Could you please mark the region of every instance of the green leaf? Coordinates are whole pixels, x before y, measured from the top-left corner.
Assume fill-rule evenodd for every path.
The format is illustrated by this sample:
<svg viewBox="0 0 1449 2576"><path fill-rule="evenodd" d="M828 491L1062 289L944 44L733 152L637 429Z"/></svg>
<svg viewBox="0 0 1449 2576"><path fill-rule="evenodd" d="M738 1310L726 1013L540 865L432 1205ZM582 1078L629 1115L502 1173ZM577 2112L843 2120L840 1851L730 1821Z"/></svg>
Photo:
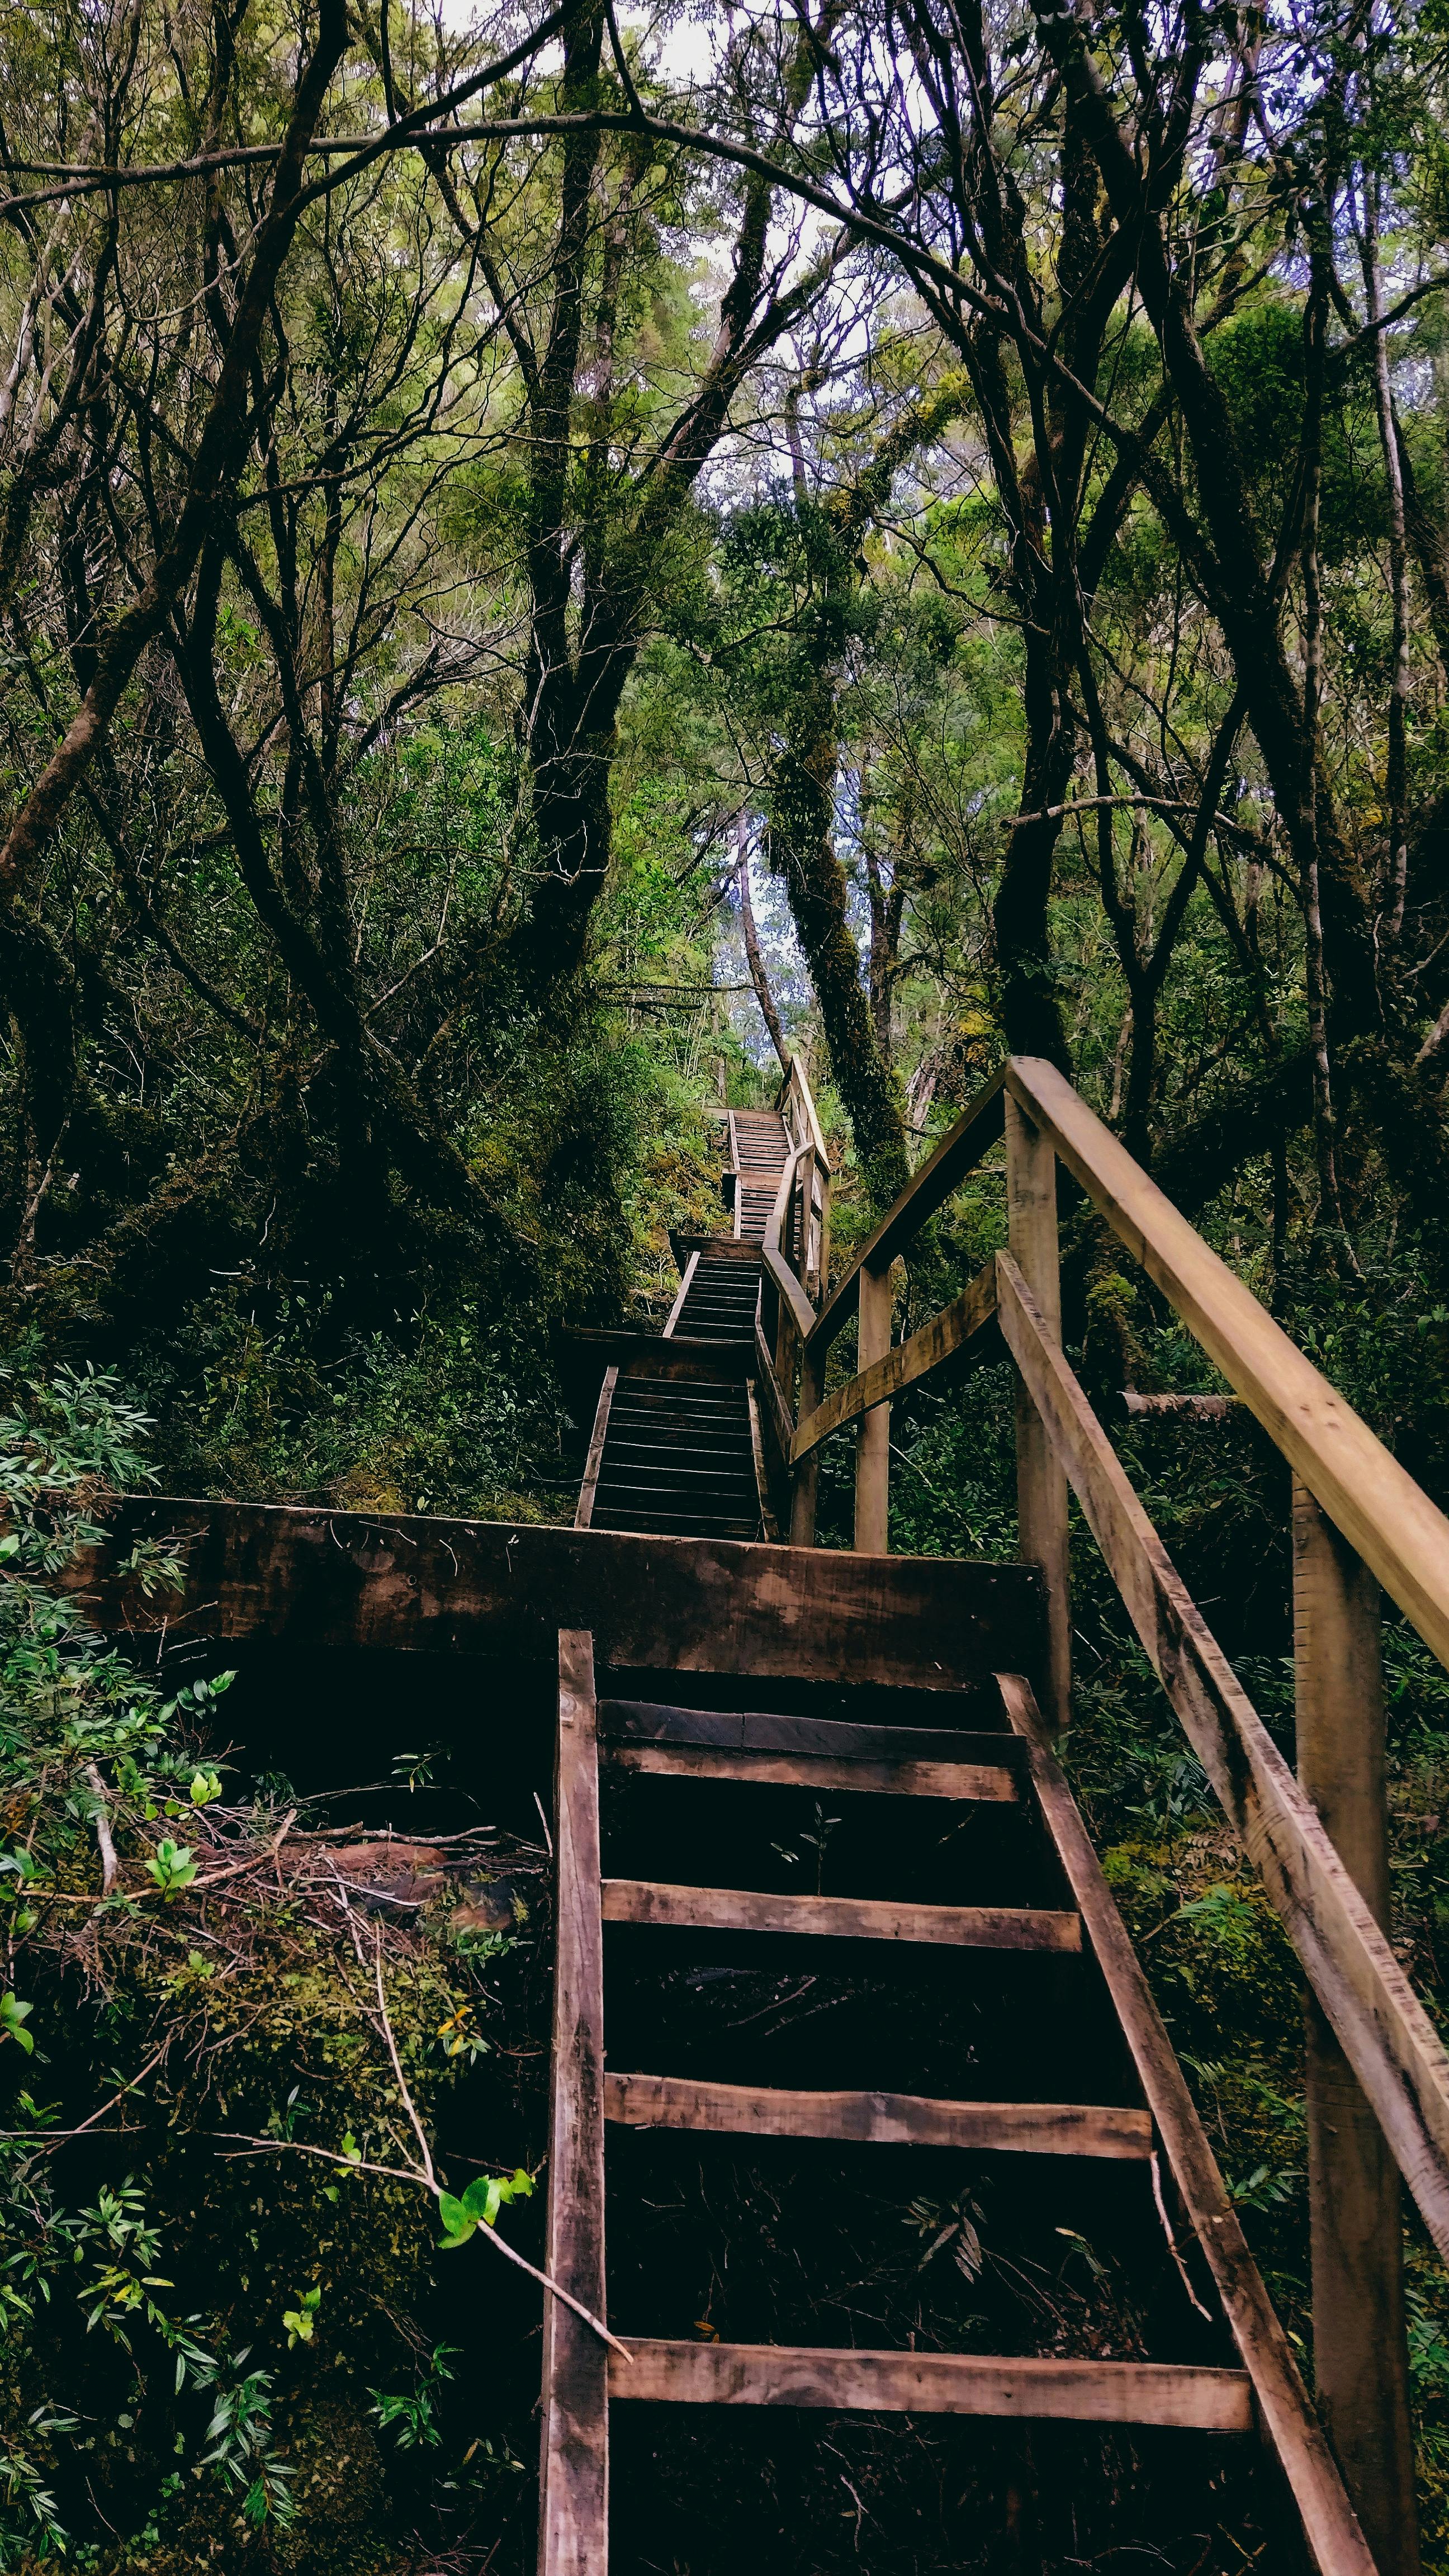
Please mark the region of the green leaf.
<svg viewBox="0 0 1449 2576"><path fill-rule="evenodd" d="M446 2232L442 2242L443 2250L452 2250L466 2242L475 2231L478 2221L477 2216L469 2211L463 2202L446 2192L439 2195L439 2215Z"/></svg>
<svg viewBox="0 0 1449 2576"><path fill-rule="evenodd" d="M0 2037L14 2038L27 2054L33 2053L35 2043L32 2035L22 2026L33 2010L33 2004L18 1999L13 1992L7 1992L0 1999Z"/></svg>

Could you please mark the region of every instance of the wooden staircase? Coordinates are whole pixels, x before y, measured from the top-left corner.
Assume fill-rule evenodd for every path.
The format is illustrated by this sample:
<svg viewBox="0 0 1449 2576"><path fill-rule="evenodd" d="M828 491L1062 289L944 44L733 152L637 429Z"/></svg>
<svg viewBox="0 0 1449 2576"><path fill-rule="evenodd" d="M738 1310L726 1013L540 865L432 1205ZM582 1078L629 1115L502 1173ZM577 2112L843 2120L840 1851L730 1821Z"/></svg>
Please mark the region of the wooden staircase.
<svg viewBox="0 0 1449 2576"><path fill-rule="evenodd" d="M735 1232L697 1241L687 1253L680 1288L657 1351L636 1351L626 1365L607 1370L601 1391L575 1526L694 1537L773 1538L776 1534L767 1487L759 1419L751 1381L764 1275L762 1249L792 1146L783 1119L774 1113L729 1113Z"/></svg>
<svg viewBox="0 0 1449 2576"><path fill-rule="evenodd" d="M702 2576L757 2553L746 2506L764 2459L718 2484L718 2514L671 2524L668 2422L824 2418L833 2456L848 2424L970 2427L972 2520L929 2565L1054 2571L1136 2555L1194 2576L1255 2564L1341 2576L1420 2576L1403 2304L1399 2174L1449 2256L1449 2058L1389 1948L1377 1579L1449 1664L1449 1524L1049 1065L1013 1057L927 1159L839 1279L829 1278L829 1161L802 1075L791 1069L776 1117L731 1115L735 1233L693 1245L656 1366L687 1382L666 1397L602 1400L590 1472L626 1526L741 1537L746 1400L763 1532L772 1490L790 1515L790 1550L733 1550L761 1567L748 1599L796 1615L776 1561L839 1568L830 1633L811 1637L810 1674L838 1674L833 1706L794 1697L735 1638L697 1706L660 1671L596 1697L593 1632L581 1622L561 1632L558 1755L559 1936L549 2213L551 2277L544 2371L542 2576L608 2566L610 2413L628 2465L620 2565ZM1069 1486L1204 1771L1297 1949L1316 2002L1307 2027L1317 2414L1257 2269L1052 1743L1070 1708ZM1292 1464L1300 1779L1294 1779L1183 1587L1062 1351L1055 1201L1061 1161ZM924 1376L989 1357L1014 1363L1020 1554L1043 1582L1044 1630L1024 1597L961 1664L956 1644L928 1663L902 1626L885 1652L870 1609L888 1546L891 1401ZM942 2243L1015 2172L1021 2224L1086 2246L1073 2217L1096 2190L1091 2262L1122 2285L1109 2320L1033 2329L996 2289L1014 2265L1006 2241L973 2240L971 2312L884 2300L877 2337L811 2254L827 2211L933 2210L945 2157L955 2196ZM903 1343L893 1342L892 1268L933 1214L1004 1138L1009 1249ZM647 1523L609 1468L642 1401L672 1425L674 1495L686 1470L692 1404L717 1441L724 1368L753 1381L734 1401L735 1484L712 1490L716 1452L701 1451L692 1520ZM851 1426L857 1443L854 1557L811 1557L820 1444ZM1119 2467L1039 2481L1023 2539L1021 2460L1045 2426L1117 2428ZM770 2235L740 2218L722 2234L718 2154L770 2160L757 2191L790 2220ZM813 2567L809 2514L767 2542L771 2564ZM844 1324L858 1325L855 1371L826 1389L827 1353ZM893 2267L837 2231L837 2252L876 2283ZM760 2008L722 2014L717 1998L743 1978ZM857 1718L849 1701L858 1656L876 1704ZM809 1992L806 2039L776 2001Z"/></svg>
<svg viewBox="0 0 1449 2576"><path fill-rule="evenodd" d="M921 1725L919 1692L878 1723L596 1696L591 1637L573 1631L561 1637L557 1822L559 1918L547 2269L612 2337L552 2301L545 2345L541 2553L543 2576L602 2576L609 2559L610 2413L621 2408L776 2408L822 2415L1129 2427L1203 2439L1196 2471L1176 2443L1172 2483L1198 2538L1210 2488L1237 2477L1222 2453L1262 2432L1323 2569L1369 2576L1373 2567L1133 1951L1024 1678L1003 1673L966 1722ZM1133 2176L1109 2201L1138 2293L1125 2349L1102 2355L1032 2346L987 2346L979 2324L954 2348L789 2339L803 2308L797 2284L717 2280L705 2319L694 2316L702 2291L652 2260L638 2209L708 2190L703 2152L660 2179L659 2138L773 2141L775 2158L813 2157L808 2188L839 2194L849 2159L908 2149L925 2170L892 2177L899 2200L980 2189L999 2159L1032 2159L1038 2233L1072 2218L1071 2168L1103 2163ZM720 2010L680 2017L681 1982L717 1996L760 1955L847 2008L862 1969L896 1998L883 2026L877 2007L857 2075L734 2035ZM838 1886L797 1892L781 1839L825 1801L841 1829L818 1874ZM643 2506L652 2554L631 2541L623 2563L723 2573L727 2558L670 2555L668 2494ZM1250 2544L1282 2545L1270 2493L1241 2507ZM985 2091L994 2055L1028 2064L1030 2084L1008 2100ZM1050 2098L1059 2068L1096 2083L1076 2098ZM626 2520L638 2529L640 2460L633 2446ZM1061 2522L1073 2498L1042 2499L1043 2523ZM901 2034L914 2034L927 2063L902 2063ZM936 2090L935 2069L954 2073L956 2091Z"/></svg>

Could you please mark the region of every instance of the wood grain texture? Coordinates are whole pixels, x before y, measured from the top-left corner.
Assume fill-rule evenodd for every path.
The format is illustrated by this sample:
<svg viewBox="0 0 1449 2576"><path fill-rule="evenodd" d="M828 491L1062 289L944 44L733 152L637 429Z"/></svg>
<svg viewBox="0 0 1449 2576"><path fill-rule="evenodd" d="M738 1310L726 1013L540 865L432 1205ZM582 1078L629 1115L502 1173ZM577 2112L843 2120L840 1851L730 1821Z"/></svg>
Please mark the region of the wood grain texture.
<svg viewBox="0 0 1449 2576"><path fill-rule="evenodd" d="M819 1460L817 1444L792 1466L792 1489L790 1540L793 1547L814 1547L818 1502ZM819 1407L823 1391L826 1354L807 1343L801 1349L797 1419L803 1424Z"/></svg>
<svg viewBox="0 0 1449 2576"><path fill-rule="evenodd" d="M1143 2160L1152 2154L1152 2124L1149 2114L1138 2109L1056 2104L975 2102L866 2091L765 2088L622 2072L605 2076L605 2119L620 2124L718 2132L817 2138L854 2142L927 2145L974 2150Z"/></svg>
<svg viewBox="0 0 1449 2576"><path fill-rule="evenodd" d="M610 1366L605 1373L596 1410L575 1519L575 1528L587 1528L591 1524L613 1399L619 1375L617 1366Z"/></svg>
<svg viewBox="0 0 1449 2576"><path fill-rule="evenodd" d="M888 1551L890 1449L890 1405L883 1403L858 1417L855 1477L853 1548L858 1554L883 1555ZM859 1279L858 1349L864 1371L882 1363L890 1352L892 1321L892 1295L889 1265L879 1271L862 1267Z"/></svg>
<svg viewBox="0 0 1449 2576"><path fill-rule="evenodd" d="M559 1638L558 1742L555 1811L557 1907L554 1983L546 2269L552 2278L601 2319L606 2314L603 2129L603 1980L596 1716L592 1640L586 1633L564 1631ZM544 2292L539 2576L605 2576L608 2538L608 2392L605 2345L574 2312Z"/></svg>
<svg viewBox="0 0 1449 2576"><path fill-rule="evenodd" d="M1015 1395L1018 1556L1041 1567L1046 1588L1048 1641L1041 1700L1051 1725L1064 1729L1070 1717L1071 1641L1067 1479L1030 1389L1018 1371ZM1035 1300L1046 1332L1060 1344L1061 1312L1055 1155L1049 1139L1008 1095L1005 1113L1010 1251Z"/></svg>
<svg viewBox="0 0 1449 2576"><path fill-rule="evenodd" d="M698 1270L701 1255L697 1250L692 1252L684 1268L679 1289L663 1329L662 1338L671 1338Z"/></svg>
<svg viewBox="0 0 1449 2576"><path fill-rule="evenodd" d="M1028 1747L1032 1777L1044 1819L1078 1906L1090 1946L1105 1979L1172 2173L1251 2384L1261 2426L1281 2465L1321 2576L1374 2576L1373 2561L1230 2200L1165 2028L1027 1683L1020 1676L1000 1677L1006 1713Z"/></svg>
<svg viewBox="0 0 1449 2576"><path fill-rule="evenodd" d="M1399 2176L1382 2131L1324 2016L1310 1996L1306 2019L1306 2082L1315 2390L1332 2446L1382 2576L1419 2576L1420 2565L1403 2278L1403 2230ZM1298 1776L1380 1929L1388 1929L1390 1884L1379 1584L1296 1478L1293 1493L1293 1592Z"/></svg>
<svg viewBox="0 0 1449 2576"><path fill-rule="evenodd" d="M860 1270L881 1267L904 1251L926 1221L954 1193L968 1173L1003 1135L1006 1073L1001 1072L987 1084L915 1174L863 1246L823 1306L810 1336L812 1346L822 1353L855 1312Z"/></svg>
<svg viewBox="0 0 1449 2576"><path fill-rule="evenodd" d="M1077 1914L1037 1908L939 1906L887 1900L781 1894L608 1878L603 1883L604 1921L667 1928L707 1929L822 1938L853 1938L960 1947L1072 1953L1081 1947Z"/></svg>
<svg viewBox="0 0 1449 2576"><path fill-rule="evenodd" d="M962 1763L868 1761L811 1754L679 1745L623 1743L606 1747L606 1759L612 1768L639 1773L743 1784L800 1786L830 1793L893 1794L982 1803L1012 1803L1019 1795L1016 1781L1009 1768Z"/></svg>
<svg viewBox="0 0 1449 2576"><path fill-rule="evenodd" d="M1002 1328L1043 1416L1130 1618L1235 1831L1287 1928L1320 2003L1373 2107L1440 2252L1449 2258L1449 2058L1378 1925L1335 1851L1316 1810L1277 1749L1180 1579L1069 1366L1046 1330L1020 1274L1007 1255L998 1255Z"/></svg>
<svg viewBox="0 0 1449 2576"><path fill-rule="evenodd" d="M1005 1767L1019 1780L1027 1767L1019 1742L1010 1732L866 1724L765 1711L703 1710L655 1702L608 1698L600 1702L600 1732L605 1738L664 1744L708 1746L745 1751L808 1753L831 1759L896 1763L905 1760Z"/></svg>
<svg viewBox="0 0 1449 2576"><path fill-rule="evenodd" d="M1109 2361L1029 2358L1016 2360L938 2354L819 2350L786 2347L688 2343L627 2338L630 2366L610 2355L610 2396L668 2403L777 2405L832 2411L898 2412L1161 2425L1240 2435L1251 2429L1251 2393L1245 2374L1233 2371Z"/></svg>
<svg viewBox="0 0 1449 2576"><path fill-rule="evenodd" d="M1102 1214L1184 1319L1225 1378L1255 1413L1304 1483L1442 1661L1449 1665L1449 1521L1254 1297L1149 1178L1052 1065L1040 1059L1011 1058L1005 1072L1010 1091L1051 1136L1056 1151Z"/></svg>
<svg viewBox="0 0 1449 2576"><path fill-rule="evenodd" d="M836 1429L892 1398L954 1357L995 1319L996 1282L994 1262L984 1268L963 1293L902 1344L891 1349L808 1411L802 1385L800 1426L794 1436L790 1454L797 1467Z"/></svg>
<svg viewBox="0 0 1449 2576"><path fill-rule="evenodd" d="M898 1684L951 1692L1002 1665L1034 1664L1039 1632L1040 1578L1022 1567L901 1558L873 1559L756 1543L147 1497L121 1506L112 1525L122 1548L146 1534L178 1539L186 1569L184 1593L149 1600L93 1558L62 1577L103 1629L240 1638L285 1638L290 1646L381 1647L524 1658L552 1668L560 1623L591 1630L600 1662L635 1669L699 1670Z"/></svg>

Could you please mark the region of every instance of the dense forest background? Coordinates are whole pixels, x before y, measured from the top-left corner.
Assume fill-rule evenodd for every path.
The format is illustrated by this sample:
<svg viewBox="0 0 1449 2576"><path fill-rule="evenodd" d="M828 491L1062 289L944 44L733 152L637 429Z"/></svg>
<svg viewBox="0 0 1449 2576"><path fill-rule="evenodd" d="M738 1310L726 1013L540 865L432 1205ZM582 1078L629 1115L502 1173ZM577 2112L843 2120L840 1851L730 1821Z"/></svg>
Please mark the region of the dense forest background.
<svg viewBox="0 0 1449 2576"><path fill-rule="evenodd" d="M1437 1497L1449 1502L1449 9L1345 0L1028 9L1008 0L810 0L643 13L575 0L540 15L350 0L63 0L0 11L0 1093L5 1919L0 2563L522 2566L532 2358L458 2386L451 2278L405 2164L433 2119L485 2123L500 2190L537 2148L539 1851L477 1778L445 1896L384 1936L326 1897L330 1805L227 1732L211 1666L136 1675L47 1586L121 1485L378 1509L568 1519L584 1441L556 1363L560 1327L664 1317L676 1286L668 1229L717 1221L721 1106L769 1100L789 1050L804 1058L838 1159L836 1251L848 1250L1009 1048L1052 1056ZM1084 1542L1071 1763L1283 2312L1311 2363L1296 1980ZM1286 1488L1247 1427L1125 1424L1117 1389L1210 1386L1211 1374L1082 1208L1066 1204L1066 1338L1186 1576L1273 1725L1291 1740ZM953 1554L1014 1549L1010 1388L989 1372L896 1408L892 1546ZM1389 1629L1397 1945L1432 2002L1449 1961L1449 1686L1407 1632ZM1437 2268L1409 2246L1428 2566L1449 2569L1449 2314ZM1001 1175L986 1170L947 1211L900 1297L925 1313L1005 1238ZM421 1832L455 1816L417 1745L450 1730L413 1710L370 1755ZM216 1954L188 1888L291 1830L291 1847ZM273 2156L262 2199L200 2145L218 2127ZM101 1830L150 1902L92 1912ZM823 1471L821 1539L847 1540L848 1443ZM404 2062L423 2128L394 2137ZM937 2566L920 2534L878 2566Z"/></svg>

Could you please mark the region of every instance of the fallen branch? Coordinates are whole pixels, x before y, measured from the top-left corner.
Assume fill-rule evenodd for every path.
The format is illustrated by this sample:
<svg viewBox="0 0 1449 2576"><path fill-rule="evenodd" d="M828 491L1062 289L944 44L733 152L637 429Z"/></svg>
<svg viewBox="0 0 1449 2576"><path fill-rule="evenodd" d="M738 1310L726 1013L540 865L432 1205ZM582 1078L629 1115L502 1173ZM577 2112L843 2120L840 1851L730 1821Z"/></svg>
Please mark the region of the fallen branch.
<svg viewBox="0 0 1449 2576"><path fill-rule="evenodd" d="M296 2140L265 2139L240 2133L212 2132L233 2145L237 2156L261 2153L298 2153L319 2158L340 2169L422 2187L440 2201L443 2195L441 2186L420 2168L412 2166L389 2167ZM475 2230L477 2241L486 2241L574 2313L631 2367L634 2356L603 2322L552 2277L530 2263L490 2226Z"/></svg>

